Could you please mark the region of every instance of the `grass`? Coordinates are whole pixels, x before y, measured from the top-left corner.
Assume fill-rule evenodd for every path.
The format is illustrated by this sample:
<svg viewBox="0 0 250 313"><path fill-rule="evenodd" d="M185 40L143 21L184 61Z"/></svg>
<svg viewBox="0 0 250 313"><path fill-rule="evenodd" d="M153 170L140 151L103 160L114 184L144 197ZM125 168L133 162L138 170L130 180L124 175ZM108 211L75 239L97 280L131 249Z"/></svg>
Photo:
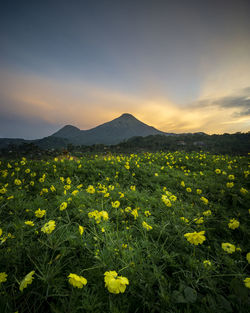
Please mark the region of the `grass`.
<svg viewBox="0 0 250 313"><path fill-rule="evenodd" d="M212 155L208 153L186 153L182 152L164 153L159 152L134 155L84 156L78 159L25 160L2 160L0 166L0 273L6 273L6 280L0 275L0 312L109 312L116 313L145 312L247 312L250 304L250 290L243 281L250 276L250 267L247 255L250 251L249 237L250 233L250 202L249 161L247 157L230 157L226 155ZM119 276L126 277L129 282L124 291L117 294L110 292L103 279L106 271L116 271ZM189 243L184 234L205 231L205 241L197 245ZM70 273L87 278L87 284L78 289L68 282ZM32 281L21 292L19 287L25 276L35 270ZM55 227L49 234L40 229L49 221L55 221ZM236 250L232 253L222 250L222 243L231 243ZM37 217L35 212L39 209L47 211L42 217ZM67 203L67 208L60 210L62 202ZM235 228L229 224L232 219L236 220ZM79 225L85 228L83 233L79 233ZM28 221L33 222L34 226L24 224Z"/></svg>

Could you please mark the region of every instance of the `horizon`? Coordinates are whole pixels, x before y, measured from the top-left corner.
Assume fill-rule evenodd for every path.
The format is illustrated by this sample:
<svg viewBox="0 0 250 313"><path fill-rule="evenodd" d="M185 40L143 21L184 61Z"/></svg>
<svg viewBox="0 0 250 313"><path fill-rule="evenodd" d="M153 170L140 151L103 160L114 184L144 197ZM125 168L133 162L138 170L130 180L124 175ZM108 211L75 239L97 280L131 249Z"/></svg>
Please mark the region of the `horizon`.
<svg viewBox="0 0 250 313"><path fill-rule="evenodd" d="M107 121L99 125L97 125L92 128L87 129L83 129L79 128L74 125L70 124L67 124L62 126L54 132L50 134L47 136L40 138L29 139L17 137L8 137L10 138L4 137L0 137L0 139L16 139L33 140L38 140L54 135L54 133L55 133L61 130L66 127L74 127L81 131L85 131L90 130L107 123L111 122L116 119L119 118L120 118L124 115L132 115L130 116L142 122L144 122L138 119L137 118L137 117L129 113L122 113L120 116L116 117L110 121ZM232 135L233 134L240 133L245 134L243 133L248 133L249 131L244 132L226 133L221 134L213 133L207 133L200 131L196 131L198 132L189 133L191 132L181 133L174 133L172 134L181 135L196 134L203 133L206 135L223 135L228 134ZM155 126L151 125L145 124L148 126L153 127ZM162 131L161 129L158 129L155 127L157 130Z"/></svg>
<svg viewBox="0 0 250 313"><path fill-rule="evenodd" d="M128 112L144 123L164 132L173 133L189 133L204 132L208 134L245 133L250 130L250 2L246 0L227 0L203 2L194 0L177 2L165 1L140 0L119 2L113 0L93 1L45 1L41 2L23 1L4 2L0 15L0 29L2 48L0 52L0 138L10 138L37 139L50 136L65 125L72 125L82 130L90 129L119 117L124 112Z"/></svg>

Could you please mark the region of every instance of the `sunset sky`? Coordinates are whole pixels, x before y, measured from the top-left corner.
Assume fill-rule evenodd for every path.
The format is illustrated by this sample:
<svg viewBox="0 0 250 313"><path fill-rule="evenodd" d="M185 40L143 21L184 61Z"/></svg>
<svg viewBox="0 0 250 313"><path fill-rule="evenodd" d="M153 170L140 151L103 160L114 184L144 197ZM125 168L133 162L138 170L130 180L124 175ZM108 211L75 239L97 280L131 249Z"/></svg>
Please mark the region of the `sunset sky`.
<svg viewBox="0 0 250 313"><path fill-rule="evenodd" d="M48 136L68 123L83 129L88 129L113 119L124 113L130 113L140 120L163 131L177 133L202 131L211 134L242 132L250 131L250 0L184 0L180 1L156 0L132 0L48 1L5 0L1 5L0 16L0 137L11 137L32 139Z"/></svg>

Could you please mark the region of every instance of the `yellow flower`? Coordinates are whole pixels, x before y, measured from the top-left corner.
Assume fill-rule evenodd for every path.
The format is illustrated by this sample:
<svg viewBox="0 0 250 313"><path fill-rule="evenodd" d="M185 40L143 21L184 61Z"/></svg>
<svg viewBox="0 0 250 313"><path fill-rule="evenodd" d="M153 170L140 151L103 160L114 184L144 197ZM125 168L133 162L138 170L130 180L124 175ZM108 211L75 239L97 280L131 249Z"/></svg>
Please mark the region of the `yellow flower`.
<svg viewBox="0 0 250 313"><path fill-rule="evenodd" d="M85 229L83 226L79 225L79 232L82 237L82 235Z"/></svg>
<svg viewBox="0 0 250 313"><path fill-rule="evenodd" d="M164 203L167 207L171 207L172 205L171 201L170 201L166 195L162 195L162 198L161 198Z"/></svg>
<svg viewBox="0 0 250 313"><path fill-rule="evenodd" d="M74 190L71 194L74 196L76 196L76 194L80 191L78 190Z"/></svg>
<svg viewBox="0 0 250 313"><path fill-rule="evenodd" d="M246 287L249 288L250 288L250 277L249 277L245 279L244 282Z"/></svg>
<svg viewBox="0 0 250 313"><path fill-rule="evenodd" d="M248 193L248 190L242 187L240 190L241 193L244 194Z"/></svg>
<svg viewBox="0 0 250 313"><path fill-rule="evenodd" d="M136 186L132 185L134 186L130 186L130 190L133 191L137 190L136 189Z"/></svg>
<svg viewBox="0 0 250 313"><path fill-rule="evenodd" d="M16 185L21 185L21 180L17 179L15 179L14 182Z"/></svg>
<svg viewBox="0 0 250 313"><path fill-rule="evenodd" d="M234 229L238 228L240 224L238 220L237 222L237 220L233 218L234 219L230 219L230 223L229 221L228 226L229 228L234 230Z"/></svg>
<svg viewBox="0 0 250 313"><path fill-rule="evenodd" d="M132 214L135 220L136 220L138 216L138 210L137 209L133 209L131 212L131 216Z"/></svg>
<svg viewBox="0 0 250 313"><path fill-rule="evenodd" d="M7 281L7 276L8 276L5 272L1 272L0 275L0 284Z"/></svg>
<svg viewBox="0 0 250 313"><path fill-rule="evenodd" d="M185 187L185 185L184 181L181 181L181 186L184 187Z"/></svg>
<svg viewBox="0 0 250 313"><path fill-rule="evenodd" d="M124 193L120 192L119 191L120 197L121 198L125 197L124 196Z"/></svg>
<svg viewBox="0 0 250 313"><path fill-rule="evenodd" d="M172 201L175 202L177 199L178 198L174 195L172 195L168 198Z"/></svg>
<svg viewBox="0 0 250 313"><path fill-rule="evenodd" d="M194 221L196 224L202 224L204 221L203 217L199 217L201 218L195 218Z"/></svg>
<svg viewBox="0 0 250 313"><path fill-rule="evenodd" d="M216 169L215 172L216 174L220 174L221 172L221 170L220 169Z"/></svg>
<svg viewBox="0 0 250 313"><path fill-rule="evenodd" d="M114 201L116 202L111 202L113 208L118 208L120 206L120 202L118 201Z"/></svg>
<svg viewBox="0 0 250 313"><path fill-rule="evenodd" d="M29 226L34 226L34 222L32 221L25 221L25 224Z"/></svg>
<svg viewBox="0 0 250 313"><path fill-rule="evenodd" d="M39 209L35 211L35 216L39 218L41 218L45 215L46 211L47 210L41 210L39 207Z"/></svg>
<svg viewBox="0 0 250 313"><path fill-rule="evenodd" d="M229 243L222 243L221 246L223 250L230 254L233 254L231 253L235 252L236 249L235 246Z"/></svg>
<svg viewBox="0 0 250 313"><path fill-rule="evenodd" d="M206 239L204 235L205 233L205 231L202 231L198 233L197 232L189 233L184 234L184 236L190 243L195 245L202 244Z"/></svg>
<svg viewBox="0 0 250 313"><path fill-rule="evenodd" d="M67 202L62 202L59 208L61 212L62 211L65 210L67 207Z"/></svg>
<svg viewBox="0 0 250 313"><path fill-rule="evenodd" d="M250 251L249 253L247 253L246 258L247 260L249 264L250 262Z"/></svg>
<svg viewBox="0 0 250 313"><path fill-rule="evenodd" d="M234 183L232 182L228 182L226 185L227 188L232 188L234 185Z"/></svg>
<svg viewBox="0 0 250 313"><path fill-rule="evenodd" d="M41 231L48 234L52 233L52 232L55 228L56 225L54 220L51 220L45 224L41 229Z"/></svg>
<svg viewBox="0 0 250 313"><path fill-rule="evenodd" d="M125 210L126 213L130 213L132 211L131 207L126 207Z"/></svg>
<svg viewBox="0 0 250 313"><path fill-rule="evenodd" d="M21 282L19 288L20 291L24 291L22 290L27 287L28 284L31 284L34 278L33 276L35 272L34 270L32 271L26 275L22 281Z"/></svg>
<svg viewBox="0 0 250 313"><path fill-rule="evenodd" d="M56 187L55 189L54 185L50 185L52 186L50 188L51 192L55 192L56 191Z"/></svg>
<svg viewBox="0 0 250 313"><path fill-rule="evenodd" d="M210 216L212 214L211 210L206 210L208 211L204 211L203 214L205 216Z"/></svg>
<svg viewBox="0 0 250 313"><path fill-rule="evenodd" d="M99 224L101 222L101 218L103 218L103 220L108 220L109 217L107 212L105 211L103 211L99 212L98 210L94 210L94 211L88 213L88 217L91 218L95 218L96 223Z"/></svg>
<svg viewBox="0 0 250 313"><path fill-rule="evenodd" d="M48 193L48 189L47 188L43 188L40 193L41 196L43 193Z"/></svg>
<svg viewBox="0 0 250 313"><path fill-rule="evenodd" d="M188 187L187 189L186 187L186 191L190 193L191 191L192 193L192 189Z"/></svg>
<svg viewBox="0 0 250 313"><path fill-rule="evenodd" d="M203 203L207 205L209 201L208 200L207 198L203 197L200 198Z"/></svg>
<svg viewBox="0 0 250 313"><path fill-rule="evenodd" d="M123 293L124 293L126 288L126 285L129 285L129 282L127 278L126 277L118 276L117 272L113 271L108 271L104 273L104 278L105 286L111 294L112 293L116 294Z"/></svg>
<svg viewBox="0 0 250 313"><path fill-rule="evenodd" d="M101 219L100 214L99 216L99 211L95 210L93 211L88 213L88 217L91 218L93 218L94 217L97 223L100 223Z"/></svg>
<svg viewBox="0 0 250 313"><path fill-rule="evenodd" d="M200 189L196 189L196 192L199 196L202 192L202 190Z"/></svg>
<svg viewBox="0 0 250 313"><path fill-rule="evenodd" d="M66 185L65 184L64 189L67 190L71 189L71 185Z"/></svg>
<svg viewBox="0 0 250 313"><path fill-rule="evenodd" d="M0 192L1 194L5 194L7 191L7 189L3 187L3 188L0 189Z"/></svg>
<svg viewBox="0 0 250 313"><path fill-rule="evenodd" d="M86 190L88 193L93 194L95 193L95 188L91 185L90 184Z"/></svg>
<svg viewBox="0 0 250 313"><path fill-rule="evenodd" d="M108 212L104 211L102 211L98 214L104 219L102 220L108 220L109 218Z"/></svg>
<svg viewBox="0 0 250 313"><path fill-rule="evenodd" d="M203 263L206 268L211 266L211 262L208 260L204 260Z"/></svg>
<svg viewBox="0 0 250 313"><path fill-rule="evenodd" d="M149 225L144 221L143 220L142 225L147 231L148 231L152 229L152 226Z"/></svg>
<svg viewBox="0 0 250 313"><path fill-rule="evenodd" d="M228 178L230 180L234 180L235 178L235 176L233 175L229 175Z"/></svg>
<svg viewBox="0 0 250 313"><path fill-rule="evenodd" d="M180 217L181 220L187 223L190 221L184 217Z"/></svg>
<svg viewBox="0 0 250 313"><path fill-rule="evenodd" d="M84 284L85 286L87 283L87 279L81 276L79 276L76 274L71 273L68 275L69 281L69 282L73 287L82 288Z"/></svg>
<svg viewBox="0 0 250 313"><path fill-rule="evenodd" d="M148 217L151 215L150 211L144 211L145 216Z"/></svg>

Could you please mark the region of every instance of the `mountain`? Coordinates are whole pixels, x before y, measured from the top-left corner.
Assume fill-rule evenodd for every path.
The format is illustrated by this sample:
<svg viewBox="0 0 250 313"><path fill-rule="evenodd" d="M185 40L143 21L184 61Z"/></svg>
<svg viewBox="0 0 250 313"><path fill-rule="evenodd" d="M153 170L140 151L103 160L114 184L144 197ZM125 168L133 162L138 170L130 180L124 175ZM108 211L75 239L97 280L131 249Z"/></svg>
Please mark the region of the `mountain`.
<svg viewBox="0 0 250 313"><path fill-rule="evenodd" d="M137 119L131 114L125 113L119 117L109 122L100 125L94 128L87 130L81 130L76 127L69 125L65 126L61 129L52 135L51 137L58 137L68 139L72 144L77 145L107 144L108 145L112 144L116 144L135 136L140 136L145 137L149 135L171 135L170 133L166 133L159 130L142 122Z"/></svg>
<svg viewBox="0 0 250 313"><path fill-rule="evenodd" d="M51 136L56 137L65 138L69 139L74 137L78 135L81 131L80 129L74 126L70 125L66 125L58 131Z"/></svg>

